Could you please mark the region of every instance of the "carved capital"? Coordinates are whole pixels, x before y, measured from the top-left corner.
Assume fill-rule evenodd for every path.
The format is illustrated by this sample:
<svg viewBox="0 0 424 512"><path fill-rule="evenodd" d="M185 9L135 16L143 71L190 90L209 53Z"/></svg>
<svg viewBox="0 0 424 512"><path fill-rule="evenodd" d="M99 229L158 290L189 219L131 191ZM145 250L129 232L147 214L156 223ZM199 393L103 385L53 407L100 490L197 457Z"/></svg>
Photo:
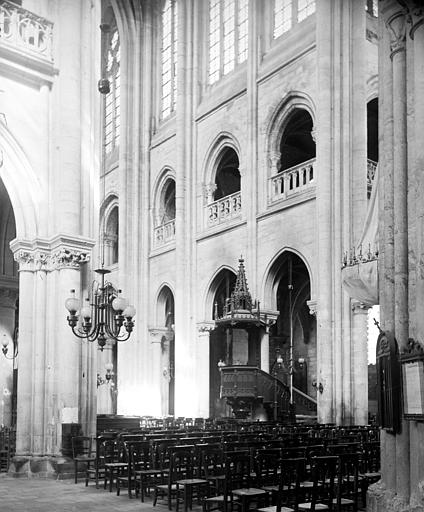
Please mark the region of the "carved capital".
<svg viewBox="0 0 424 512"><path fill-rule="evenodd" d="M198 322L197 325L197 329L200 334L208 334L213 330L215 329L215 322L213 321L205 321L201 322Z"/></svg>
<svg viewBox="0 0 424 512"><path fill-rule="evenodd" d="M399 52L405 51L406 47L406 16L404 10L400 10L391 15L386 22L386 25L389 32L390 38L390 43L391 53L390 58L391 56L392 60L394 55Z"/></svg>
<svg viewBox="0 0 424 512"><path fill-rule="evenodd" d="M217 187L216 183L210 183L204 185L204 199L206 204L213 202L213 195L217 188Z"/></svg>
<svg viewBox="0 0 424 512"><path fill-rule="evenodd" d="M371 306L363 302L356 300L351 300L351 308L354 313L368 313L368 310Z"/></svg>
<svg viewBox="0 0 424 512"><path fill-rule="evenodd" d="M53 267L58 269L63 268L72 268L79 269L80 265L89 261L89 253L83 251L73 250L65 248L61 248L53 253L51 257L51 262Z"/></svg>
<svg viewBox="0 0 424 512"><path fill-rule="evenodd" d="M315 300L310 300L306 302L309 309L310 314L316 317L317 315L317 301Z"/></svg>
<svg viewBox="0 0 424 512"><path fill-rule="evenodd" d="M17 263L18 263L20 272L21 271L26 271L24 270L30 271L34 270L34 253L29 251L21 250L14 253L14 258Z"/></svg>
<svg viewBox="0 0 424 512"><path fill-rule="evenodd" d="M412 40L414 38L414 34L418 28L424 25L424 7L421 0L413 0L407 7L407 21L410 26L409 34Z"/></svg>

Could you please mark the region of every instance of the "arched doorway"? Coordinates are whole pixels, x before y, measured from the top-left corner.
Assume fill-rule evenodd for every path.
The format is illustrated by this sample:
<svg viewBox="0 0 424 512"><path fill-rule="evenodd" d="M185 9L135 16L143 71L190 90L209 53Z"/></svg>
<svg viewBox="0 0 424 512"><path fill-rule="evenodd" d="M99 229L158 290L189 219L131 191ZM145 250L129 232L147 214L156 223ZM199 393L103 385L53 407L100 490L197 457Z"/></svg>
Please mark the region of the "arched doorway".
<svg viewBox="0 0 424 512"><path fill-rule="evenodd" d="M219 417L228 416L232 413L224 399L220 399L220 382L221 382L218 364L219 360L226 361L227 343L225 330L217 328L210 332L210 402L210 417ZM232 294L236 280L236 274L228 269L222 269L214 279L211 289L214 290L213 306L211 313L214 320L223 315L224 307L226 299Z"/></svg>
<svg viewBox="0 0 424 512"><path fill-rule="evenodd" d="M270 329L270 362L274 360L278 351L282 355L283 364L278 376L282 381L294 390L294 399L296 403L296 390L314 397L316 392L313 385L316 381L317 367L316 340L316 321L314 316L310 314L309 308L307 303L310 299L311 287L309 272L303 260L295 253L291 251L284 251L273 264L270 273L270 277L274 302L279 313L276 323Z"/></svg>
<svg viewBox="0 0 424 512"><path fill-rule="evenodd" d="M0 403L0 424L6 427L16 427L16 421L18 362L17 356L18 352L18 279L17 265L14 259L9 244L16 236L16 229L15 218L10 198L2 180L0 178L0 336L3 350L0 356L0 389L2 393L2 399Z"/></svg>
<svg viewBox="0 0 424 512"><path fill-rule="evenodd" d="M162 413L164 416L168 415L173 416L175 411L175 351L174 328L174 316L175 312L174 301L174 296L170 288L165 285L161 290L158 297L158 324L163 330L160 343L161 347L161 353L162 383L161 389L162 399Z"/></svg>

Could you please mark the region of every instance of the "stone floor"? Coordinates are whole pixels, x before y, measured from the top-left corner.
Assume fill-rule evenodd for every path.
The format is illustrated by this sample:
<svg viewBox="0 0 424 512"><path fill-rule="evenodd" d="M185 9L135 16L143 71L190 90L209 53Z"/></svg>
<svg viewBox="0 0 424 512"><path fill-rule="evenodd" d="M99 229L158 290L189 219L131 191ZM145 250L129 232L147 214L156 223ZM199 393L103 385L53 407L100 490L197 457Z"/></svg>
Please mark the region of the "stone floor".
<svg viewBox="0 0 424 512"><path fill-rule="evenodd" d="M115 492L110 493L102 488L97 489L91 482L87 488L82 481L75 484L73 480L56 480L16 478L0 473L0 512L134 512L168 512L165 502L158 502L157 506L153 507L151 499L147 498L145 503L141 503L139 499L129 499L127 492L123 490L121 496L116 496ZM192 512L200 512L201 508L195 505Z"/></svg>
<svg viewBox="0 0 424 512"><path fill-rule="evenodd" d="M14 478L4 474L0 474L0 512L115 512L154 512L167 512L167 505L158 502L157 506L153 508L151 499L147 499L143 505L138 499L129 499L127 492L123 490L120 496L116 496L116 492L109 493L101 488L97 490L91 482L87 488L82 481L75 484L73 480L57 480ZM193 512L200 512L201 508L193 507Z"/></svg>

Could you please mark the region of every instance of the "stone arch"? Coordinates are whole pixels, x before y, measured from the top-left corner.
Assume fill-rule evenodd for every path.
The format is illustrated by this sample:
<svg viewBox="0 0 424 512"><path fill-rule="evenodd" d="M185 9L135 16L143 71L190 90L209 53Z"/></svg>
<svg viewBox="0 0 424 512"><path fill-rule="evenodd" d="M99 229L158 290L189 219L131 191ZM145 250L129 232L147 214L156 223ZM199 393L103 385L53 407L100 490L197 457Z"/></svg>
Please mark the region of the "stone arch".
<svg viewBox="0 0 424 512"><path fill-rule="evenodd" d="M175 294L173 289L169 283L162 283L158 291L155 301L155 325L158 327L169 327L174 324L174 312L175 304L174 300ZM171 312L172 318L168 317Z"/></svg>
<svg viewBox="0 0 424 512"><path fill-rule="evenodd" d="M159 174L154 186L152 195L153 199L153 221L154 227L163 224L164 215L168 215L170 221L172 216L170 214L172 209L174 214L173 218L175 219L175 200L176 172L170 167L164 167ZM172 197L167 197L167 193L173 182L174 189L173 196L173 208L171 204L167 210L167 201L172 200Z"/></svg>
<svg viewBox="0 0 424 512"><path fill-rule="evenodd" d="M283 98L272 112L266 123L266 153L268 174L275 172L277 165L280 159L280 147L281 139L293 115L297 111L305 111L310 117L312 121L312 133L314 138L316 120L315 115L315 106L311 98L304 93L297 91L292 91Z"/></svg>
<svg viewBox="0 0 424 512"><path fill-rule="evenodd" d="M223 265L217 269L211 278L206 288L206 292L203 299L204 311L203 318L207 321L213 321L214 302L217 291L219 287L222 276L226 272L231 272L236 279L237 272L234 268L226 265Z"/></svg>
<svg viewBox="0 0 424 512"><path fill-rule="evenodd" d="M9 196L13 209L16 225L16 237L19 239L27 239L31 240L40 235L39 229L41 205L44 199L44 195L39 181L26 156L15 139L6 127L0 123L0 178L2 179Z"/></svg>
<svg viewBox="0 0 424 512"><path fill-rule="evenodd" d="M239 170L243 169L241 147L237 139L233 135L228 132L221 132L211 143L207 152L203 167L204 171L203 170L204 181L206 185L214 183L215 178L221 155L226 148L231 148L237 154L239 162ZM242 177L242 170L240 174Z"/></svg>
<svg viewBox="0 0 424 512"><path fill-rule="evenodd" d="M266 269L262 286L262 296L264 299L264 306L273 310L276 310L276 289L278 286L277 280L281 267L284 263L284 254L292 253L297 256L298 256L305 266L309 275L311 295L311 299L316 296L313 275L311 268L308 262L301 252L289 246L286 246L279 251L269 263Z"/></svg>

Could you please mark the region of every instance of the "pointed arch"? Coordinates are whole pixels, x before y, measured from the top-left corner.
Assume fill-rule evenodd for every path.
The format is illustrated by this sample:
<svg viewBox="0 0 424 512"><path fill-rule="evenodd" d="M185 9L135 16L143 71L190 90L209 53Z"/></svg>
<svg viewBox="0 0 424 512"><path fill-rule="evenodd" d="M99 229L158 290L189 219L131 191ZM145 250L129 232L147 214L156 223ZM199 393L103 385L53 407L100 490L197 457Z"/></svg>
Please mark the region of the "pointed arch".
<svg viewBox="0 0 424 512"><path fill-rule="evenodd" d="M219 163L220 157L226 148L230 148L234 150L238 157L239 163L239 169L242 169L244 164L242 156L241 147L239 142L235 136L228 132L220 132L211 143L207 151L203 166L204 183L208 184L214 181Z"/></svg>
<svg viewBox="0 0 424 512"><path fill-rule="evenodd" d="M234 283L236 279L237 271L233 267L225 265L221 265L215 272L211 278L206 288L203 303L204 307L203 318L207 321L213 320L214 303L216 295L221 283L223 278L226 273L231 273L234 277Z"/></svg>
<svg viewBox="0 0 424 512"><path fill-rule="evenodd" d="M9 195L15 217L16 227L16 237L19 239L35 239L39 234L39 217L44 196L40 182L24 152L6 126L0 123L0 149L2 153L2 162L0 162L0 176Z"/></svg>
<svg viewBox="0 0 424 512"><path fill-rule="evenodd" d="M159 327L169 327L174 324L174 317L175 305L174 298L175 296L174 291L169 283L162 283L158 291L155 302L156 306L155 317L156 315L156 320L155 324Z"/></svg>

